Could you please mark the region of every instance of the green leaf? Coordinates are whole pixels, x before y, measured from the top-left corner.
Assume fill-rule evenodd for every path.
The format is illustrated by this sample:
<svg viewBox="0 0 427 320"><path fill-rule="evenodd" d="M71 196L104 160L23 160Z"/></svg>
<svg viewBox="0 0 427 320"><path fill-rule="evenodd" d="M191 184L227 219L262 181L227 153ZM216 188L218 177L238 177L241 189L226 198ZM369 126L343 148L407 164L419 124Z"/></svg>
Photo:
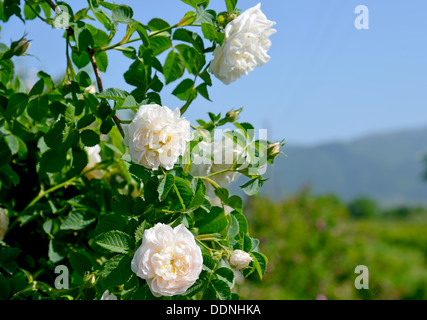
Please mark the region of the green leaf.
<svg viewBox="0 0 427 320"><path fill-rule="evenodd" d="M57 147L61 144L62 144L66 136L65 125L65 121L62 117L54 123L50 129L46 134L44 137L44 140L47 146L53 149Z"/></svg>
<svg viewBox="0 0 427 320"><path fill-rule="evenodd" d="M113 100L118 101L124 101L129 95L130 94L121 89L115 88L109 88L98 94L97 95L98 98L104 98Z"/></svg>
<svg viewBox="0 0 427 320"><path fill-rule="evenodd" d="M46 150L48 151L44 152L41 158L40 163L40 167L42 171L47 172L52 172L50 173L61 171L62 169L65 165L67 160L66 157L66 152L61 152L57 150Z"/></svg>
<svg viewBox="0 0 427 320"><path fill-rule="evenodd" d="M235 217L239 224L239 233L241 233L246 234L248 231L248 223L246 217L242 214L235 211L231 213Z"/></svg>
<svg viewBox="0 0 427 320"><path fill-rule="evenodd" d="M157 190L159 195L159 199L160 201L164 201L166 198L169 192L172 188L175 183L174 176L170 174L166 174L166 175L161 181L159 185Z"/></svg>
<svg viewBox="0 0 427 320"><path fill-rule="evenodd" d="M38 13L39 15L41 11L41 10L40 6L36 5L28 5L27 2L24 6L24 16L26 20L32 20L36 18Z"/></svg>
<svg viewBox="0 0 427 320"><path fill-rule="evenodd" d="M205 83L204 83L200 84L200 85L196 87L197 92L198 92L206 99L210 101L211 101L207 88L207 84Z"/></svg>
<svg viewBox="0 0 427 320"><path fill-rule="evenodd" d="M0 272L0 300L7 300L9 295L11 291L9 282Z"/></svg>
<svg viewBox="0 0 427 320"><path fill-rule="evenodd" d="M78 121L77 126L78 129L81 129L86 127L93 123L96 119L96 117L92 114L87 114L84 116Z"/></svg>
<svg viewBox="0 0 427 320"><path fill-rule="evenodd" d="M84 71L80 71L77 75L76 79L80 86L85 88L90 86L92 83L92 81L89 75Z"/></svg>
<svg viewBox="0 0 427 320"><path fill-rule="evenodd" d="M99 235L96 239L96 243L100 246L113 252L122 253L126 253L130 252L133 248L134 241L129 235L121 231L113 230Z"/></svg>
<svg viewBox="0 0 427 320"><path fill-rule="evenodd" d="M193 210L194 210L200 207L205 201L206 190L206 186L203 181L202 179L197 179L197 183L196 188L193 199L192 200L190 204L188 209Z"/></svg>
<svg viewBox="0 0 427 320"><path fill-rule="evenodd" d="M135 234L135 242L138 244L143 238L144 232L147 228L148 227L148 223L145 221L136 229Z"/></svg>
<svg viewBox="0 0 427 320"><path fill-rule="evenodd" d="M94 222L96 219L92 217L88 217L86 212L80 212L72 211L62 223L60 227L61 230L80 230L85 228Z"/></svg>
<svg viewBox="0 0 427 320"><path fill-rule="evenodd" d="M230 288L227 283L221 280L217 279L214 279L210 281L210 290L212 290L219 299L220 300L229 300L231 297L231 292Z"/></svg>
<svg viewBox="0 0 427 320"><path fill-rule="evenodd" d="M199 233L202 234L218 233L228 226L228 222L223 209L219 207L212 207L210 212L204 215L203 219L198 222Z"/></svg>
<svg viewBox="0 0 427 320"><path fill-rule="evenodd" d="M77 52L73 51L71 57L73 62L79 69L83 68L90 63L90 58L89 54L85 51L81 52Z"/></svg>
<svg viewBox="0 0 427 320"><path fill-rule="evenodd" d="M192 93L194 85L194 81L190 79L185 79L173 90L172 94L184 101L187 101L190 96Z"/></svg>
<svg viewBox="0 0 427 320"><path fill-rule="evenodd" d="M133 202L132 198L126 195L117 195L112 198L112 210L116 213L122 215L131 215L132 213Z"/></svg>
<svg viewBox="0 0 427 320"><path fill-rule="evenodd" d="M43 96L35 98L34 99L30 101L27 107L27 111L28 115L36 121L41 121L47 114L49 108L48 107L48 100L47 96Z"/></svg>
<svg viewBox="0 0 427 320"><path fill-rule="evenodd" d="M238 0L225 0L227 9L227 12L231 14L232 13L233 13L236 7L237 1Z"/></svg>
<svg viewBox="0 0 427 320"><path fill-rule="evenodd" d="M183 60L180 54L172 50L173 51L170 51L166 59L163 69L163 74L165 78L165 83L167 84L176 80L180 78L183 74L185 69L185 65Z"/></svg>
<svg viewBox="0 0 427 320"><path fill-rule="evenodd" d="M170 27L170 25L165 21L159 18L153 18L153 19L149 21L148 26L151 31L157 31L165 29Z"/></svg>
<svg viewBox="0 0 427 320"><path fill-rule="evenodd" d="M157 36L151 39L150 40L150 47L153 51L153 56L156 56L162 53L168 49L171 48L172 44L170 37L161 36Z"/></svg>
<svg viewBox="0 0 427 320"><path fill-rule="evenodd" d="M197 14L194 24L201 24L205 23L212 24L214 23L216 18L216 14L215 11L208 9L203 5L198 5L197 8Z"/></svg>
<svg viewBox="0 0 427 320"><path fill-rule="evenodd" d="M64 246L53 240L50 240L49 245L48 256L51 262L52 261L53 263L57 263L65 258L65 253Z"/></svg>
<svg viewBox="0 0 427 320"><path fill-rule="evenodd" d="M147 31L144 26L144 25L137 21L133 21L133 25L139 36L142 39L144 46L148 47L149 45L150 47L150 40L149 40Z"/></svg>
<svg viewBox="0 0 427 320"><path fill-rule="evenodd" d="M98 69L103 72L106 72L108 65L108 57L106 52L104 51L98 51L94 56Z"/></svg>
<svg viewBox="0 0 427 320"><path fill-rule="evenodd" d="M261 279L262 279L264 274L265 274L268 260L265 255L262 254L257 252L250 252L250 254L253 258L253 260L252 262L260 278Z"/></svg>
<svg viewBox="0 0 427 320"><path fill-rule="evenodd" d="M100 139L99 135L92 130L87 129L82 131L80 136L82 141L85 146L92 147L100 143Z"/></svg>
<svg viewBox="0 0 427 320"><path fill-rule="evenodd" d="M131 22L131 20L133 16L133 11L131 7L124 5L120 5L113 9L112 12L112 19L114 22L118 22L126 24Z"/></svg>
<svg viewBox="0 0 427 320"><path fill-rule="evenodd" d="M202 31L204 36L207 40L214 41L218 41L217 31L213 25L209 23L202 23Z"/></svg>
<svg viewBox="0 0 427 320"><path fill-rule="evenodd" d="M179 177L175 176L174 175L175 185L176 187L180 196L183 201L185 206L188 207L190 204L193 198L194 194L192 189L191 189L189 181Z"/></svg>
<svg viewBox="0 0 427 320"><path fill-rule="evenodd" d="M131 256L120 254L115 256L105 264L104 268L102 272L102 278L104 279L106 287L111 288L122 285L130 278L132 274L131 265Z"/></svg>
<svg viewBox="0 0 427 320"><path fill-rule="evenodd" d="M234 273L232 269L225 267L221 267L223 268L220 268L215 271L215 274L218 278L219 279L225 282L229 287L231 290L234 286Z"/></svg>
<svg viewBox="0 0 427 320"><path fill-rule="evenodd" d="M4 112L4 117L8 120L17 117L24 111L26 106L28 102L28 96L24 93L14 93L9 99L6 109Z"/></svg>
<svg viewBox="0 0 427 320"><path fill-rule="evenodd" d="M230 225L228 231L228 236L230 240L240 233L239 222L237 219L234 215L231 214L227 216L230 221Z"/></svg>
<svg viewBox="0 0 427 320"><path fill-rule="evenodd" d="M42 94L44 89L44 83L43 79L39 79L33 86L29 93L29 97L34 96L34 95L38 96Z"/></svg>
<svg viewBox="0 0 427 320"><path fill-rule="evenodd" d="M259 177L255 177L257 178L254 178L244 184L240 186L247 196L254 196L258 194L261 189L263 184L263 180Z"/></svg>

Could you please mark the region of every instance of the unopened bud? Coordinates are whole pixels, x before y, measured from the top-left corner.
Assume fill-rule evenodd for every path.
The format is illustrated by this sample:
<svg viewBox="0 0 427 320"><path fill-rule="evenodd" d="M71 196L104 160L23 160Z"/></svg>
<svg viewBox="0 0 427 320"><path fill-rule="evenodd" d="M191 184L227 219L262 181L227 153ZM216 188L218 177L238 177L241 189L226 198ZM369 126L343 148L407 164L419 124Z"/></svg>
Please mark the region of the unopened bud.
<svg viewBox="0 0 427 320"><path fill-rule="evenodd" d="M96 283L96 276L94 274L90 273L86 273L83 279L83 284L84 282L85 287L89 288L93 287Z"/></svg>
<svg viewBox="0 0 427 320"><path fill-rule="evenodd" d="M240 111L236 110L230 110L232 111L228 111L226 115L226 118L228 122L233 122L237 121L237 120L239 117Z"/></svg>
<svg viewBox="0 0 427 320"><path fill-rule="evenodd" d="M270 143L267 147L267 158L270 160L274 160L280 153L280 148L281 146L279 142L274 142L276 143Z"/></svg>
<svg viewBox="0 0 427 320"><path fill-rule="evenodd" d="M12 41L11 49L13 53L13 55L17 56L21 56L25 54L30 45L30 43L27 39L23 38L20 39L20 40L13 42Z"/></svg>
<svg viewBox="0 0 427 320"><path fill-rule="evenodd" d="M231 14L225 13L218 16L218 22L220 26L224 27L230 22L236 18L238 16L235 14Z"/></svg>
<svg viewBox="0 0 427 320"><path fill-rule="evenodd" d="M230 266L238 270L241 270L247 267L253 259L252 258L249 253L246 252L241 250L234 250L230 258Z"/></svg>

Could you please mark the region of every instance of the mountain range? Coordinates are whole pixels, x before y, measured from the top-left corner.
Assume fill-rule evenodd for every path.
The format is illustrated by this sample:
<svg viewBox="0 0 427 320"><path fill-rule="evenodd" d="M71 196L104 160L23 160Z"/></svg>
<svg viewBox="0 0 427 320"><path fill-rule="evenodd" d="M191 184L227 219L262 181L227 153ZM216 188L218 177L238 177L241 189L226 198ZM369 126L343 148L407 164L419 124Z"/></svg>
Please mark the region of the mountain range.
<svg viewBox="0 0 427 320"><path fill-rule="evenodd" d="M269 166L266 175L269 179L265 184L261 193L275 199L279 199L297 192L305 187L309 187L314 195L332 193L339 196L347 202L358 197L370 197L383 206L410 205L427 205L427 182L422 179L423 168L422 157L427 154L427 128L387 133L370 135L348 142L330 143L307 147L286 145L282 151L287 155L276 159L274 167Z"/></svg>

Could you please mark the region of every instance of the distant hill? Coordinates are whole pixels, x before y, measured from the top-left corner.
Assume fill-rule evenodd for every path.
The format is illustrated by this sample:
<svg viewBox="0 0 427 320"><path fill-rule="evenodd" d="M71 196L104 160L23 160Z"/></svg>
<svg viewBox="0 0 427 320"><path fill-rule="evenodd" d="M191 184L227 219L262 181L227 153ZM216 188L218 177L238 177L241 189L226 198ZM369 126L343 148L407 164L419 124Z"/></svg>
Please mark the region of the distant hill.
<svg viewBox="0 0 427 320"><path fill-rule="evenodd" d="M310 186L314 194L335 193L347 201L360 196L368 196L375 199L384 206L403 204L427 204L427 182L423 182L421 177L422 171L421 157L427 152L427 128L420 130L412 130L383 134L372 135L347 143L333 143L310 147L285 146L283 150L288 156L277 159L274 167L269 167L266 174L270 179L265 185L262 193L278 199L301 190L305 186Z"/></svg>

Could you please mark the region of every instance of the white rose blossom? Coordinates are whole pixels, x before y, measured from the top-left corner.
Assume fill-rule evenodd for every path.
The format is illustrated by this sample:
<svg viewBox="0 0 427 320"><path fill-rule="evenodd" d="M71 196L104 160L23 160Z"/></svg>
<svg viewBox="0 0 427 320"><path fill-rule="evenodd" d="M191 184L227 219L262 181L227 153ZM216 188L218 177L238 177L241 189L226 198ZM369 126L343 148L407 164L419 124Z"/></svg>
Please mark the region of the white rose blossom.
<svg viewBox="0 0 427 320"><path fill-rule="evenodd" d="M250 158L245 148L235 141L228 135L224 135L221 139L216 139L211 144L204 141L198 143L200 154L194 153L190 174L193 176L200 176L204 177L229 168L236 160L239 165L238 169L243 169L249 165ZM236 181L242 174L235 171L227 171L209 177L222 188L227 188L232 183ZM206 195L212 198L216 197L213 186L209 183L205 182L207 189Z"/></svg>
<svg viewBox="0 0 427 320"><path fill-rule="evenodd" d="M3 208L0 208L0 240L1 242L4 238L4 237L9 225L9 218L6 212Z"/></svg>
<svg viewBox="0 0 427 320"><path fill-rule="evenodd" d="M153 295L157 297L164 296L172 296L182 294L196 282L202 270L203 260L200 247L196 244L194 236L185 226L181 224L173 229L169 226L158 222L154 227L144 231L142 244L135 253L131 263L131 268L134 273L141 278L147 280L148 285Z"/></svg>
<svg viewBox="0 0 427 320"><path fill-rule="evenodd" d="M234 268L238 270L241 270L247 267L253 259L252 258L249 253L246 252L241 250L234 250L230 258L230 265Z"/></svg>
<svg viewBox="0 0 427 320"><path fill-rule="evenodd" d="M142 105L125 132L124 142L129 148L132 161L149 169L157 170L160 165L167 170L172 169L179 157L185 153L187 141L192 140L193 136L190 127L190 123L185 118L181 118L179 109L177 108L173 111L167 107L153 104L154 105Z"/></svg>
<svg viewBox="0 0 427 320"><path fill-rule="evenodd" d="M270 36L277 31L271 28L276 23L267 19L265 15L260 9L261 3L247 10L226 25L225 30L225 39L223 44L215 49L213 53L214 57L208 70L212 73L225 84L229 84L252 71L258 66L262 66L270 60L270 56L267 53L271 46Z"/></svg>
<svg viewBox="0 0 427 320"><path fill-rule="evenodd" d="M88 163L84 170L86 171L92 169L97 164L101 162L102 160L100 155L101 149L100 145L96 145L92 147L85 147L88 157ZM88 179L102 179L104 173L103 170L99 169L95 169L90 171L86 173L85 174Z"/></svg>

